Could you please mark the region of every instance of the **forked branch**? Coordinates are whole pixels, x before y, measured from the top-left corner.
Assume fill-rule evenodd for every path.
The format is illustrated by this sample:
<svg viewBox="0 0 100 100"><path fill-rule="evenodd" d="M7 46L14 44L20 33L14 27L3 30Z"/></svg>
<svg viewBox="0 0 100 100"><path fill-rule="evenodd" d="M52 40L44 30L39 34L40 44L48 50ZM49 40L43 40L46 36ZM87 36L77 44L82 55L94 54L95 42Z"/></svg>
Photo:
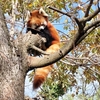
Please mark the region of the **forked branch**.
<svg viewBox="0 0 100 100"><path fill-rule="evenodd" d="M100 12L100 8L98 6L98 9L93 12L93 13L89 15L89 12L91 7L93 3L93 0L90 0L90 2L86 10L86 12L84 18L80 19L79 19L71 14L70 13L66 13L55 8L51 7L48 7L51 9L58 12L59 13L60 13L74 19L75 20L78 27L77 29L78 29L76 33L69 41L69 43L66 43L61 49L56 52L49 55L47 55L43 57L38 58L30 56L28 56L28 66L32 68L42 67L50 64L54 63L65 56L67 54L74 48L91 32L96 28L100 26L100 20L98 19L97 21L93 22L91 21L88 25L87 22L89 21L94 17Z"/></svg>
<svg viewBox="0 0 100 100"><path fill-rule="evenodd" d="M90 9L93 3L93 0L90 0L90 2L87 8L85 13L85 17L87 17L89 14Z"/></svg>

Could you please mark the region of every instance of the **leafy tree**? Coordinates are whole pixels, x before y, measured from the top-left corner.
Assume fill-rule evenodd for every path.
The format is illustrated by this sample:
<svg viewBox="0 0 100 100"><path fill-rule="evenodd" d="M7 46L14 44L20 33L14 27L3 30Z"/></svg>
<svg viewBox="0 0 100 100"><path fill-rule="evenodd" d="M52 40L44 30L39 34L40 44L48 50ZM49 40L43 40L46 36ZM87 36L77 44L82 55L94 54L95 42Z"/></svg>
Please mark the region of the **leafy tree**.
<svg viewBox="0 0 100 100"><path fill-rule="evenodd" d="M86 0L88 1L80 0L72 0L74 1L66 0L54 0L50 1L44 0L29 0L23 1L25 0L1 0L0 3L0 57L0 65L0 100L23 100L24 98L24 84L26 73L30 70L32 70L37 67L42 67L52 63L57 62L57 64L54 68L54 69L51 73L51 75L43 85L41 92L41 96L42 96L47 100L57 100L59 96L61 97L74 87L76 91L72 94L72 97L81 93L84 97L86 94L87 85L96 81L99 83L100 81L99 79L100 75L99 73L100 69L100 27L100 6L100 1L98 0ZM30 33L24 34L21 33L25 33L25 28L27 17L27 12L39 7L43 7L50 15L50 21L51 21L63 24L64 32L61 31L63 30L58 30L61 35L61 42L62 40L61 48L60 50L52 54L48 55L49 58L53 58L48 60L46 56L39 58L33 57L28 55L27 52L29 46L31 46L34 50L34 46L38 40L38 37ZM95 88L94 93L98 90ZM78 84L79 80L81 84L81 85ZM3 14L5 15L5 20L3 15ZM41 52L44 53L46 52ZM79 91L81 90L82 92Z"/></svg>

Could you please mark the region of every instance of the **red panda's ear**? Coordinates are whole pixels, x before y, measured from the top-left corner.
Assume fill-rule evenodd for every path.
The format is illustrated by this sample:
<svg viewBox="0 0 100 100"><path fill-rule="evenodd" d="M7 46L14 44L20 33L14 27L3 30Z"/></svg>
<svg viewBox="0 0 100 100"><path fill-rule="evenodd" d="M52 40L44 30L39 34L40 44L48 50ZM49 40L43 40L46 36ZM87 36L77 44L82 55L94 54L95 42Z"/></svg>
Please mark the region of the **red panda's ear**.
<svg viewBox="0 0 100 100"><path fill-rule="evenodd" d="M25 21L27 22L29 19L31 15L31 14L28 10L26 13L26 17Z"/></svg>
<svg viewBox="0 0 100 100"><path fill-rule="evenodd" d="M39 10L39 14L41 14L46 17L48 17L48 14L42 9L44 8L40 8Z"/></svg>

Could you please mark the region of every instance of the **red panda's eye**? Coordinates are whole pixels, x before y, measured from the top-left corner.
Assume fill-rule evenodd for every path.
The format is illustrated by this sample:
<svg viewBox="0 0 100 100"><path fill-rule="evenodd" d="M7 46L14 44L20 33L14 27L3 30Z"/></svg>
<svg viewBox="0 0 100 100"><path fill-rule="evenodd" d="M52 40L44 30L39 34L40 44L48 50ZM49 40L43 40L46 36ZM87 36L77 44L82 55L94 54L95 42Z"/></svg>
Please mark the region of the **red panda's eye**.
<svg viewBox="0 0 100 100"><path fill-rule="evenodd" d="M30 12L30 16L32 16L32 12Z"/></svg>

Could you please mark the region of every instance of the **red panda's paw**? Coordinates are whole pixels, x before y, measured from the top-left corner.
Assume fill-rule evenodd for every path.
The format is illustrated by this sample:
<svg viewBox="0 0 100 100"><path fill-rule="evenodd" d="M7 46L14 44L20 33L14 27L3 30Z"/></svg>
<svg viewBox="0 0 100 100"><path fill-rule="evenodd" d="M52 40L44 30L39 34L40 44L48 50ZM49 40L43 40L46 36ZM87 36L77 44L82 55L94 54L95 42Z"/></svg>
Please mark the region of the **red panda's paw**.
<svg viewBox="0 0 100 100"><path fill-rule="evenodd" d="M45 81L45 77L41 75L35 75L33 83L33 89L38 89L36 88L40 87L41 84Z"/></svg>

